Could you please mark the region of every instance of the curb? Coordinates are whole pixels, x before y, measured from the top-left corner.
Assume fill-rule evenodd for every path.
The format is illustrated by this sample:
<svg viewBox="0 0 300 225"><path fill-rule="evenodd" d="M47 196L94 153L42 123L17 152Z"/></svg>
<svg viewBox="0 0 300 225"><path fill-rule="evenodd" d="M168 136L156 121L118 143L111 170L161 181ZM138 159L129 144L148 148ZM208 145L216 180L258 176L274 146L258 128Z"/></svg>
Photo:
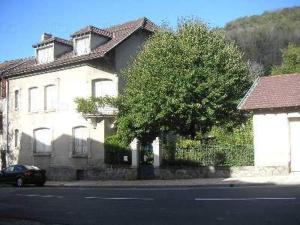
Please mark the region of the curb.
<svg viewBox="0 0 300 225"><path fill-rule="evenodd" d="M167 188L193 188L197 187L199 188L204 187L202 188L209 187L224 187L228 188L243 187L267 186L291 186L300 185L300 184L279 184L267 182L263 182L243 183L237 183L231 182L233 183L222 183L208 184L210 183L202 184L118 184L120 185L114 184L72 184L66 183L52 184L48 184L46 183L45 187L54 187L61 188L59 187L70 188Z"/></svg>

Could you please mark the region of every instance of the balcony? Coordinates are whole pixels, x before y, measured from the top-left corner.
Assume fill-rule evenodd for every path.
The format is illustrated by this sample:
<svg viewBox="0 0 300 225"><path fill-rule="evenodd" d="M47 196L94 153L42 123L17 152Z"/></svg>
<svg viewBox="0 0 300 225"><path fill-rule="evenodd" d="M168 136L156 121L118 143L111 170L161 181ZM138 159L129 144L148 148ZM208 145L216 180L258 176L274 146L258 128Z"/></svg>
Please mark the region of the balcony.
<svg viewBox="0 0 300 225"><path fill-rule="evenodd" d="M105 118L111 118L115 117L119 110L115 107L116 103L116 99L115 97L111 97L105 96L107 97L100 97L94 98L96 97L84 98L76 98L75 101L76 105L76 109L80 114L81 112L82 116L93 124L94 128L96 128L98 122Z"/></svg>

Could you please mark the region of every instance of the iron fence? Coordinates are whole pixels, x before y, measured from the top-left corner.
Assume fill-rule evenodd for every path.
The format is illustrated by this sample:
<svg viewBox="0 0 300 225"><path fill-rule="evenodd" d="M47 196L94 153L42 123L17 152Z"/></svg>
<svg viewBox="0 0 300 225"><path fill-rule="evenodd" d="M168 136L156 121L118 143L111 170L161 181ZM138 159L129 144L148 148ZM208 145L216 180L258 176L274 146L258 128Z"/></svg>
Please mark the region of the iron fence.
<svg viewBox="0 0 300 225"><path fill-rule="evenodd" d="M254 164L254 153L253 146L249 145L201 145L191 148L182 148L176 147L173 154L164 154L163 159L163 163L166 165L189 166L250 166Z"/></svg>

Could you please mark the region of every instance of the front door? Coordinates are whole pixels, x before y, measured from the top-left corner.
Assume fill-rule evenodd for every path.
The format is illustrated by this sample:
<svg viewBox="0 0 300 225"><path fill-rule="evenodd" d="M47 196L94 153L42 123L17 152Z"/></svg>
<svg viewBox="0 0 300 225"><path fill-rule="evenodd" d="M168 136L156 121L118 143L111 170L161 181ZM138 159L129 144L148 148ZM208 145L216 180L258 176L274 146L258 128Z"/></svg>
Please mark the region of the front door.
<svg viewBox="0 0 300 225"><path fill-rule="evenodd" d="M291 157L291 171L294 172L300 172L300 119L296 119L298 120L291 120L290 123L290 139Z"/></svg>

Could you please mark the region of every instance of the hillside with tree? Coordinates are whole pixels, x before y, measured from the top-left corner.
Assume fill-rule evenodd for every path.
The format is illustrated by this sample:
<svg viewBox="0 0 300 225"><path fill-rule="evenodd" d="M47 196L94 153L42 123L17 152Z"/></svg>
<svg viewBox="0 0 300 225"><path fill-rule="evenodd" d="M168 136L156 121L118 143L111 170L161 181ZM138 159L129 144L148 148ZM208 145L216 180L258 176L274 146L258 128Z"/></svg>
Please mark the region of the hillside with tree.
<svg viewBox="0 0 300 225"><path fill-rule="evenodd" d="M228 37L236 42L237 45L244 51L246 59L250 62L252 68L258 71L262 66L265 74L270 74L273 66L282 64L282 50L286 48L290 43L300 45L300 7L295 7L291 8L287 8L275 11L270 11L266 12L261 15L240 18L228 23L224 28Z"/></svg>

